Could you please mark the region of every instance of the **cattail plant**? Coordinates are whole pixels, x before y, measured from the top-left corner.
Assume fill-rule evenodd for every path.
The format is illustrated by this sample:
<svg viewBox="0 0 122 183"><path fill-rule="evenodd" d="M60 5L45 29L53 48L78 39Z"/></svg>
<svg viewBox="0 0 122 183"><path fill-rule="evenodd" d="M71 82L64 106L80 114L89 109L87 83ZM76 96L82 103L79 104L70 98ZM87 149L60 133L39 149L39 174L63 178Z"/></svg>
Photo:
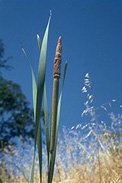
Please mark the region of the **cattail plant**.
<svg viewBox="0 0 122 183"><path fill-rule="evenodd" d="M61 59L62 43L62 38L60 37L59 36L57 45L56 50L56 52L54 60L54 69L53 80L52 97L52 112L50 130L50 142L49 151L49 155L48 178L48 183L51 183L52 181L54 169L55 160L56 152L56 143L58 136L57 137L58 129L58 121L57 117L60 115L59 112L60 110L58 105L58 93L59 87L60 71ZM59 106L60 104L59 102ZM65 65L66 67L66 64ZM60 99L59 101L60 102Z"/></svg>
<svg viewBox="0 0 122 183"><path fill-rule="evenodd" d="M36 80L33 69L31 65L30 60L29 62L31 70L32 78L32 83L33 103L34 112L35 132L34 155L32 165L29 183L34 183L34 169L35 159L36 147L38 147L39 167L40 179L40 183L42 183L42 135L40 119L41 117L40 111L42 110L42 102L44 99L44 122L46 137L47 156L48 164L48 176L47 181L48 183L52 183L54 170L55 161L56 153L56 147L58 135L58 127L60 115L61 102L62 96L62 90L61 91L60 95L58 98L59 88L60 69L61 61L62 41L61 37L58 38L58 44L57 42L56 52L54 60L54 74L52 92L52 108L51 116L50 129L49 130L48 109L47 95L46 88L46 83L45 79L46 73L46 59L47 51L48 35L51 16L51 12L50 11L50 15L46 30L44 36L43 40L41 43L39 35L37 35L37 40L40 53L39 63L38 70L38 79L37 83ZM62 82L62 88L63 89L65 78L67 66L67 63L65 63ZM22 51L23 51L27 59L28 59L27 55L23 47L22 46ZM50 130L50 135L49 133Z"/></svg>
<svg viewBox="0 0 122 183"><path fill-rule="evenodd" d="M54 149L55 135L56 135L55 131L56 133L56 126L57 112L58 96L59 85L60 73L61 56L62 46L62 39L63 38L59 37L56 49L56 52L54 60L54 73L53 77L54 77L53 83L52 94L52 117L51 126L50 130L51 128L50 135L50 151L52 152Z"/></svg>

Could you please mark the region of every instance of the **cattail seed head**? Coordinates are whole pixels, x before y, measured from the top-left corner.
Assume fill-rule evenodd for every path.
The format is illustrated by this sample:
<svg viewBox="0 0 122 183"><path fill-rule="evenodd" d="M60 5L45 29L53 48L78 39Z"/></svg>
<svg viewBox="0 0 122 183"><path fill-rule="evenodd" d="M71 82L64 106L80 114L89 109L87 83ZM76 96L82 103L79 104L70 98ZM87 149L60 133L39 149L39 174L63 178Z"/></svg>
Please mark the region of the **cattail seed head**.
<svg viewBox="0 0 122 183"><path fill-rule="evenodd" d="M56 52L54 60L54 78L60 78L60 68L62 57L61 59L62 45L62 39L60 36L58 39L57 47L56 48Z"/></svg>

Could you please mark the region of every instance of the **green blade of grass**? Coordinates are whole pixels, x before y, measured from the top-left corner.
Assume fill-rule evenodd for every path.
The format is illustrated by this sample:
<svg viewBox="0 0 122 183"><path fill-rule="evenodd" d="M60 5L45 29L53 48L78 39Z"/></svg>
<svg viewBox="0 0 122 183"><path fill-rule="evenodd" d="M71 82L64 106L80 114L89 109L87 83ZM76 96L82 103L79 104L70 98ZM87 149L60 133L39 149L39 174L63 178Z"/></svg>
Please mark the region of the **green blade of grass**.
<svg viewBox="0 0 122 183"><path fill-rule="evenodd" d="M66 78L67 65L69 64L66 61L64 66L64 71L63 70L62 89L61 89L61 92L59 97L58 106L57 106L57 123L56 124L57 124L57 126L56 126L56 142L58 140L58 125L59 125L59 120L60 120L61 101L62 101L63 87L64 87L65 78ZM57 142L56 143L57 143Z"/></svg>
<svg viewBox="0 0 122 183"><path fill-rule="evenodd" d="M44 121L45 127L46 141L47 152L48 162L48 167L49 165L49 133L48 120L48 107L47 94L46 87L46 83L45 81L44 88Z"/></svg>
<svg viewBox="0 0 122 183"><path fill-rule="evenodd" d="M30 63L32 78L32 87L33 101L34 115L34 121L36 124L36 104L37 90L37 86L35 77L33 69ZM32 163L31 174L30 175L30 179L29 183L33 183L34 181L34 171L35 157L36 148L36 144L35 143L34 150L34 155ZM38 131L38 135L39 137L39 133Z"/></svg>
<svg viewBox="0 0 122 183"><path fill-rule="evenodd" d="M49 157L49 164L50 162L49 170L48 179L48 183L52 183L53 176L54 170L55 161L56 153L56 148L58 137L58 129L60 117L61 104L62 98L63 89L66 75L67 67L67 66L68 65L66 61L64 68L63 75L62 83L62 87L58 102L57 110L57 114L56 127L56 135L54 148L53 152L50 152Z"/></svg>
<svg viewBox="0 0 122 183"><path fill-rule="evenodd" d="M21 45L21 48L30 66L32 79L32 90L33 102L34 116L34 122L36 122L36 104L37 90L37 86L35 76L32 65L31 66L30 60L29 60L25 50ZM33 183L34 179L34 167L35 157L36 145L35 143L34 150L34 156L32 162L32 166L30 175L30 179L29 182L32 183ZM39 137L39 133L38 131L38 135Z"/></svg>
<svg viewBox="0 0 122 183"><path fill-rule="evenodd" d="M40 178L40 182L41 182L42 176L42 142L41 129L41 123L39 123L38 130L37 134L38 132L37 139L38 152L39 164L39 168L40 176L39 174Z"/></svg>
<svg viewBox="0 0 122 183"><path fill-rule="evenodd" d="M29 59L28 58L28 57L25 50L21 44L21 48L30 66L32 79L32 91L33 101L34 115L34 119L36 115L36 102L37 90L37 86L35 76L34 71Z"/></svg>
<svg viewBox="0 0 122 183"><path fill-rule="evenodd" d="M39 51L41 50L41 42L40 37L37 33L37 40Z"/></svg>
<svg viewBox="0 0 122 183"><path fill-rule="evenodd" d="M34 152L34 157L33 157L31 170L29 179L29 183L33 183L34 181L34 166L35 158L35 154Z"/></svg>
<svg viewBox="0 0 122 183"><path fill-rule="evenodd" d="M36 119L35 134L35 147L37 143L39 151L38 157L39 155L39 162L40 178L40 183L42 182L42 152L42 147L41 130L37 130L40 128L40 114L42 103L43 93L44 89L44 85L46 70L46 58L47 50L48 36L50 21L51 17L50 15L48 22L44 36L41 47L40 54L38 70L38 81L37 90L36 107ZM37 141L37 137L40 142L36 142ZM41 138L38 138L39 137Z"/></svg>
<svg viewBox="0 0 122 183"><path fill-rule="evenodd" d="M39 64L38 69L38 81L37 90L36 109L36 131L37 133L38 126L40 119L40 111L42 103L43 92L44 88L45 75L46 71L46 55L47 49L48 35L50 20L51 17L49 17L49 19L46 30L44 36L42 43L40 54Z"/></svg>
<svg viewBox="0 0 122 183"><path fill-rule="evenodd" d="M63 92L63 88L65 80L66 74L68 63L69 62L65 62L63 74L62 83L62 90Z"/></svg>

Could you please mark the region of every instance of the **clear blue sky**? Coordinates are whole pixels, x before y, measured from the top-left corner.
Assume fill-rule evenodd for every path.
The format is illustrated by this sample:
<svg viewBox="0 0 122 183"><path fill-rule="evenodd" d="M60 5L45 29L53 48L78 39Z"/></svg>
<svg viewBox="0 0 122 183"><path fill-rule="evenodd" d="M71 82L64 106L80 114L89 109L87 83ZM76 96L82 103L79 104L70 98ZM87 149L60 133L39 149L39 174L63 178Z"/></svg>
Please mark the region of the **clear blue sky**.
<svg viewBox="0 0 122 183"><path fill-rule="evenodd" d="M0 0L0 37L3 41L5 46L5 57L14 56L10 64L15 68L11 71L2 73L4 77L13 81L21 85L23 91L29 101L32 102L31 83L31 76L29 66L20 48L20 43L22 43L34 68L35 73L37 71L39 51L38 50L36 38L36 34L38 33L42 39L49 15L49 11L52 10L52 16L49 35L48 53L47 62L47 78L48 98L51 103L52 73L53 63L57 39L61 34L63 43L62 62L62 66L64 66L64 62L68 60L68 70L64 90L62 104L61 117L60 126L64 125L68 127L82 123L81 113L84 108L83 104L85 99L81 91L81 89L84 84L84 76L88 71L92 79L93 87L93 94L95 97L95 104L98 106L114 98L117 99L117 103L115 104L113 109L116 114L122 112L122 111L119 107L122 103L122 27L122 0L45 0Z"/></svg>

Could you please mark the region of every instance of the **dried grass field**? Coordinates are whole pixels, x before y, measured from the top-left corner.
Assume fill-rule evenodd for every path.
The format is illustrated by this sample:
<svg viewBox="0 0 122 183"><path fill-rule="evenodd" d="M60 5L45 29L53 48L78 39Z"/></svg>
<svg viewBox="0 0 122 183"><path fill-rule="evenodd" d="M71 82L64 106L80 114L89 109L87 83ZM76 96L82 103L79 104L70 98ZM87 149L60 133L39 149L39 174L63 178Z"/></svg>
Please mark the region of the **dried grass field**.
<svg viewBox="0 0 122 183"><path fill-rule="evenodd" d="M121 129L122 115L120 114L114 114L114 112L109 112L110 124L106 124L103 120L98 120L97 114L97 110L94 106L94 97L91 92L91 84L88 72L85 76L85 82L82 91L86 96L85 108L81 115L82 119L85 116L89 116L89 123L85 123L84 125L81 123L71 127L72 128L63 128L61 133L59 133L57 151L55 169L53 183L115 183L122 183L122 148L121 135L122 127ZM32 163L33 145L26 144L21 142L19 148L13 149L14 155L7 154L5 158L6 160L5 162L1 162L1 167L0 171L1 179L3 183L28 183L29 181L30 168ZM43 145L43 172L42 177L43 183L47 183L47 157L45 143ZM113 103L116 102L114 98L112 100L100 106L99 109L104 110L107 114L108 108L112 108ZM39 183L38 160L38 156L36 156L35 173L35 183Z"/></svg>

